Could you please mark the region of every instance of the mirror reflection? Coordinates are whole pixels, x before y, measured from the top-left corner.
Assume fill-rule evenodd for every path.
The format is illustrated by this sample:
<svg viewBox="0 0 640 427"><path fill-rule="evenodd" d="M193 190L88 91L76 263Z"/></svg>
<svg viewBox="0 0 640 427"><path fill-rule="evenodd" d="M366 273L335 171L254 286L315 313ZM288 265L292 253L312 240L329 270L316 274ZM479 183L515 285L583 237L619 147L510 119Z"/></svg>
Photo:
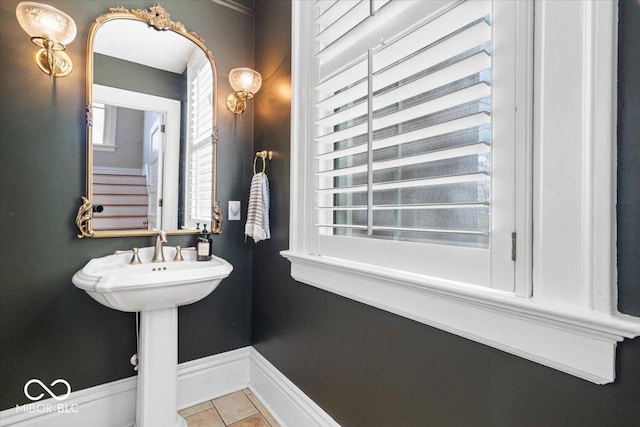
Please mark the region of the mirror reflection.
<svg viewBox="0 0 640 427"><path fill-rule="evenodd" d="M161 8L158 16L152 6L151 12L118 8L96 20L89 37L91 61L88 65L88 100L91 106L91 124L88 128L87 197L92 209L83 215L79 212L77 221L83 236L107 237L113 235L140 235L154 229L194 232L199 225L212 222L212 202L215 198L215 108L215 67L212 56L194 33L187 33L181 25L170 20L161 22L160 30L152 20L166 12ZM79 221L81 215L89 225L86 233ZM214 223L220 223L214 210ZM162 27L168 22L171 30ZM149 15L140 19L140 13Z"/></svg>
<svg viewBox="0 0 640 427"><path fill-rule="evenodd" d="M94 85L92 142L93 146L93 202L95 209L92 225L95 231L115 229L178 229L177 220L179 205L178 186L164 184L178 179L180 150L180 102L108 87Z"/></svg>

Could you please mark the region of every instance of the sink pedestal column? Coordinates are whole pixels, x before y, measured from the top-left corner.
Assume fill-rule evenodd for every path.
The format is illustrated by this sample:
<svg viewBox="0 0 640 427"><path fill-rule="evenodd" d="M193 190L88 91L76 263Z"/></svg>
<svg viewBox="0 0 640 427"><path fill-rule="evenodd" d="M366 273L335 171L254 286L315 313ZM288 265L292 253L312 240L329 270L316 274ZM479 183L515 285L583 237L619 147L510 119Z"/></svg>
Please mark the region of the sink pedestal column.
<svg viewBox="0 0 640 427"><path fill-rule="evenodd" d="M141 312L140 340L138 352L139 359L137 390L136 427L187 427L186 421L177 414L177 335L177 307L146 311Z"/></svg>

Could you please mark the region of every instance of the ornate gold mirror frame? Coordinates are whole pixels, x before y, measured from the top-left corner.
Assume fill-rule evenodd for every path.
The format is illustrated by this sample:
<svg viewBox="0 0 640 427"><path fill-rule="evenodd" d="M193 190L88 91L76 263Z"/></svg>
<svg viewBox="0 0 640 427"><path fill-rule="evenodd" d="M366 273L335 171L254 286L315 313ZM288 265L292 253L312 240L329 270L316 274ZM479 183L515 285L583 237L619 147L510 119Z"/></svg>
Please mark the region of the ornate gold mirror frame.
<svg viewBox="0 0 640 427"><path fill-rule="evenodd" d="M98 30L104 23L114 20L133 20L143 22L159 31L170 31L186 38L195 44L204 52L210 63L213 75L212 111L213 116L211 141L212 151L212 191L211 221L210 232L217 234L221 233L223 218L217 198L217 148L218 138L217 115L217 71L214 56L205 45L203 40L197 33L187 31L182 23L173 21L170 16L162 6L155 4L147 10L141 9L129 9L122 7L109 8L109 12L98 17L91 26L88 37L87 46L86 73L86 120L87 124L86 141L86 196L82 196L82 202L76 217L76 224L79 230L77 238L94 237L110 237L149 236L158 234L151 230L138 229L132 230L93 230L92 225L93 211L94 207L92 202L93 188L93 149L92 136L93 116L94 46L95 37ZM165 230L167 234L173 235L200 233L199 229L177 230Z"/></svg>

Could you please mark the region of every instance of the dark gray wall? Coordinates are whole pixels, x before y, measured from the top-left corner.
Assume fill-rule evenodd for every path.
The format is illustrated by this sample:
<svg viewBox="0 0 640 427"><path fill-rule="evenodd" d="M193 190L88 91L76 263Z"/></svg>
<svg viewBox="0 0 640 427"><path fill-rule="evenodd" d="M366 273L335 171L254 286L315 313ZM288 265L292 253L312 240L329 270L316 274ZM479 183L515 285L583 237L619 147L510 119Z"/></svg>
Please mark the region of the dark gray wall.
<svg viewBox="0 0 640 427"><path fill-rule="evenodd" d="M294 281L289 274L290 265L278 252L288 247L289 203L289 102L280 95L280 89L290 82L290 1L260 0L256 3L256 66L264 75L263 91L256 96L255 149L274 149L277 155L268 166L272 200L271 209L272 240L256 244L254 250L252 342L254 347L343 426L385 427L390 426L631 426L640 424L640 339L619 344L617 358L618 378L614 384L599 386L494 349ZM625 302L627 307L640 308L640 301L637 297ZM639 238L638 226L622 230ZM629 286L639 288L637 277ZM636 31L640 26L640 20L635 19ZM638 37L634 41L637 56ZM637 180L629 184L637 187ZM638 160L632 166L638 168Z"/></svg>
<svg viewBox="0 0 640 427"><path fill-rule="evenodd" d="M39 70L33 60L36 49L15 18L16 0L3 0L0 4L0 100L0 233L2 237L0 259L0 410L28 402L22 388L30 378L39 378L46 384L63 377L77 390L134 375L128 360L135 351L134 315L111 310L98 304L71 283L71 276L92 257L105 255L119 249L151 245L152 238L77 239L74 219L85 188L85 45L89 28L94 19L111 7L147 8L154 2L147 0L94 0L90 1L52 0L46 2L73 16L78 28L77 38L67 49L74 63L74 71L70 76L52 81ZM250 180L246 162L251 161L252 139L252 121L238 119L224 109L224 98L230 90L226 77L231 68L253 65L253 18L207 0L162 0L162 4L174 18L200 34L216 57L219 74L219 119L220 139L219 198L226 213L226 200L244 200ZM251 248L243 243L241 222L226 221L221 236L214 237L214 253L221 254L233 264L235 270L208 298L179 310L179 361L186 361L245 346L250 344ZM169 237L169 244L193 244L194 237Z"/></svg>
<svg viewBox="0 0 640 427"><path fill-rule="evenodd" d="M640 159L640 2L632 0L622 0L620 4L619 23L619 54L618 69L619 85L618 108L618 189L617 199L618 237L618 253L619 311L640 317L640 231Z"/></svg>
<svg viewBox="0 0 640 427"><path fill-rule="evenodd" d="M187 82L186 73L178 74L154 68L116 58L94 53L94 83L106 86L148 94L176 100L185 99Z"/></svg>

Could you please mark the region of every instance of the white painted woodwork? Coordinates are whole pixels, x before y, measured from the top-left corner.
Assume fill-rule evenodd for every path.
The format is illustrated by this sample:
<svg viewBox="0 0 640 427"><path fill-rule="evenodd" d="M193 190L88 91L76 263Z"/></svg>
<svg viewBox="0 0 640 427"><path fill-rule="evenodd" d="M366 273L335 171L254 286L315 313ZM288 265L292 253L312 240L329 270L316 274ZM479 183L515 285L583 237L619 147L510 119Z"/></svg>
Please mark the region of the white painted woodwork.
<svg viewBox="0 0 640 427"><path fill-rule="evenodd" d="M252 347L238 349L194 360L177 365L178 390L177 395L178 409L183 409L249 387L280 425L284 427L333 427L340 426L332 418ZM51 398L40 401L43 405L52 405L52 412L25 411L10 408L0 412L0 427L99 427L132 427L136 416L136 392L137 376L131 377L81 390L73 390L69 398L64 401L66 411L57 411L59 402Z"/></svg>

